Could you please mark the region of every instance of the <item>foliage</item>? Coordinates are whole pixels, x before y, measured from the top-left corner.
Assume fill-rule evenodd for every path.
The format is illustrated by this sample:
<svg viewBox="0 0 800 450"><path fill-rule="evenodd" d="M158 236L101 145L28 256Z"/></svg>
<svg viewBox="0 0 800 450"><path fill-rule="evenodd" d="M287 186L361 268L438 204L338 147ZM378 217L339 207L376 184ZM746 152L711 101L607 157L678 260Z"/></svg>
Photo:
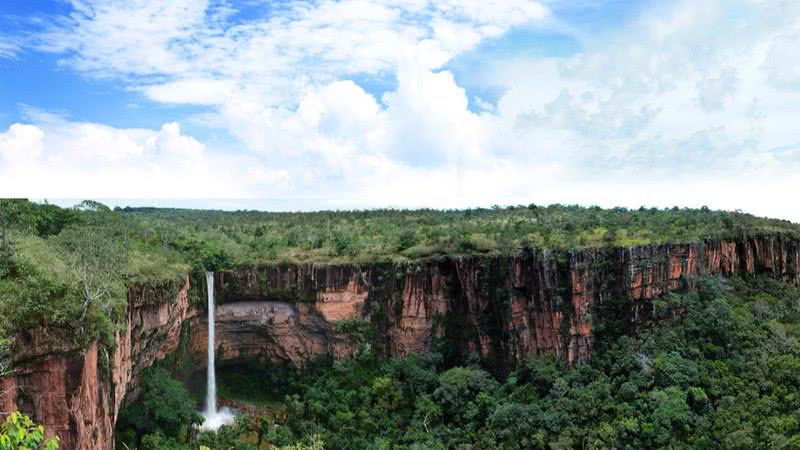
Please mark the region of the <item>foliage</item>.
<svg viewBox="0 0 800 450"><path fill-rule="evenodd" d="M195 411L195 406L184 386L176 380L172 379L168 372L160 368L152 367L142 372L143 391L140 400L127 406L121 411L118 424L119 436L122 442L144 448L157 448L173 446L179 446L178 442L186 442L194 425L202 422L203 418Z"/></svg>
<svg viewBox="0 0 800 450"><path fill-rule="evenodd" d="M13 283L0 283L0 335L10 336L14 330L23 330L40 326L51 328L54 334L59 330L75 335L79 334L76 322L80 314L81 298L77 282L69 271L67 265L58 256L54 248L44 238L22 235L15 239L18 252L15 263L15 277Z"/></svg>
<svg viewBox="0 0 800 450"><path fill-rule="evenodd" d="M36 425L29 417L17 412L11 412L0 426L0 450L54 450L59 448L59 443L58 438L45 439L45 429L40 425Z"/></svg>
<svg viewBox="0 0 800 450"><path fill-rule="evenodd" d="M699 281L699 292L670 296L685 315L644 324L638 335L607 334L589 362L571 367L557 359L537 358L524 362L504 380L495 379L481 366L445 367L440 355L418 356L382 361L361 359L341 362L326 370L302 374L295 381L294 392L285 398L286 418L262 422L263 441L280 448L300 442L310 443L310 436L318 436L330 448L420 449L479 448L535 449L556 448L745 448L750 449L795 448L800 441L800 377L800 288L766 278L734 279L709 278ZM229 447L243 446L252 426L233 426L220 433Z"/></svg>
<svg viewBox="0 0 800 450"><path fill-rule="evenodd" d="M703 279L698 293L668 296L653 303L662 325L644 325L634 337L622 334L620 320L609 320L598 332L592 362L573 367L545 358L525 362L505 380L496 380L481 366L447 367L452 358L415 356L378 362L368 347L370 329L358 320L335 323L337 333L347 334L364 345L358 359L338 363L327 370L299 376L285 402L285 417L223 427L218 434L195 433L192 425L199 420L192 401L181 385L156 369L144 372L142 400L127 407L120 417L120 438L141 448L251 448L261 440L275 446L348 448L652 448L668 446L687 448L792 448L800 445L800 294L795 287L766 279L734 280ZM286 261L340 263L391 261L403 262L444 255L507 255L528 247L544 249L572 249L748 237L765 233L800 239L800 225L740 213L694 209L606 209L559 205L457 210L389 210L288 213L200 211L142 208L111 209L90 200L70 209L20 200L0 200L0 341L6 345L13 334L38 327L81 346L97 340L108 350L126 307L126 286L172 281L192 270L220 270Z"/></svg>
<svg viewBox="0 0 800 450"><path fill-rule="evenodd" d="M46 328L50 337L80 348L93 341L101 342L101 350L109 354L116 324L124 317L127 299L125 285L130 282L155 282L168 279L176 279L178 274L188 269L177 252L168 248L164 242L154 239L153 230L144 228L135 221L94 202L85 202L78 207L67 209L19 200L0 200L0 339L8 338L17 332L40 327Z"/></svg>
<svg viewBox="0 0 800 450"><path fill-rule="evenodd" d="M282 447L278 450L324 450L324 442L320 439L319 435L313 435L310 439L310 443L306 444L302 443L302 442L287 446Z"/></svg>
<svg viewBox="0 0 800 450"><path fill-rule="evenodd" d="M592 246L626 246L659 242L696 241L707 238L740 237L765 232L800 237L800 225L743 214L702 209L606 209L559 205L457 210L387 210L290 213L199 211L174 209L128 208L113 210L97 202L85 201L71 209L19 200L0 200L0 313L0 338L31 327L43 326L81 346L95 339L110 347L115 324L119 323L126 305L125 286L132 283L147 284L180 279L190 270L219 270L287 261L342 262L408 261L448 254L497 255L515 253L527 245L545 249L578 248Z"/></svg>
<svg viewBox="0 0 800 450"><path fill-rule="evenodd" d="M88 308L93 302L109 315L120 306L117 300L124 299L125 291L122 283L122 272L125 261L125 254L121 243L117 242L110 230L95 226L71 227L63 231L57 236L56 241L63 259L78 281L83 295L83 301L80 320L84 319Z"/></svg>
<svg viewBox="0 0 800 450"><path fill-rule="evenodd" d="M740 213L698 209L612 208L553 205L545 207L530 205L503 208L455 210L402 210L328 211L297 213L242 211L231 212L146 208L123 208L118 210L121 216L133 218L146 228L164 230L168 245L184 254L193 267L217 268L287 261L343 262L404 261L446 254L509 254L526 246L547 249L571 249L606 246L628 246L668 242L694 242L708 238L730 238L762 233L785 233L800 237L800 226L786 221L766 219Z"/></svg>

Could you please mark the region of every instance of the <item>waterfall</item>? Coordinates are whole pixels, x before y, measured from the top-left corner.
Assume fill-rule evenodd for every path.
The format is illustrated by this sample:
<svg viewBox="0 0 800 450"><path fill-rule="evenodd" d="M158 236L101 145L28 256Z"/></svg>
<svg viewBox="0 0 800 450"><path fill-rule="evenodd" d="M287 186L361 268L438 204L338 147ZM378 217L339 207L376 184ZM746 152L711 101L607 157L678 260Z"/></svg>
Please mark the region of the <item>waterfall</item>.
<svg viewBox="0 0 800 450"><path fill-rule="evenodd" d="M214 283L214 272L206 272L207 287L208 295L208 334L207 357L207 383L206 414L209 418L217 415L216 395L215 358L215 324Z"/></svg>
<svg viewBox="0 0 800 450"><path fill-rule="evenodd" d="M227 408L222 408L218 411L217 406L215 363L215 311L214 288L214 273L209 271L206 275L208 298L208 333L207 356L207 386L206 405L202 415L205 419L202 428L208 430L217 430L221 425L233 423L233 413Z"/></svg>

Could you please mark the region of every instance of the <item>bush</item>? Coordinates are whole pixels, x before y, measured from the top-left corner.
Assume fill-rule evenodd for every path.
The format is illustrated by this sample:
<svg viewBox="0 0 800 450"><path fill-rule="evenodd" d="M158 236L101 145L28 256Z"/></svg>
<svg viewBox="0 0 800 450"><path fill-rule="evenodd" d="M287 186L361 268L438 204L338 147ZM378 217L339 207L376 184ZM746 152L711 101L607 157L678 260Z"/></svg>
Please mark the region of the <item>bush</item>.
<svg viewBox="0 0 800 450"><path fill-rule="evenodd" d="M152 367L142 372L142 395L138 401L125 407L120 414L118 429L123 431L118 436L125 437L130 435L129 429L133 431L139 442L125 444L134 444L138 447L144 444L144 437L151 435L149 443L158 443L162 437L166 436L170 439L163 442L170 442L174 439L180 442L187 442L192 425L201 423L203 419L195 410L195 405L185 387L179 382L171 378L168 372L160 368Z"/></svg>
<svg viewBox="0 0 800 450"><path fill-rule="evenodd" d="M36 425L29 417L17 412L12 412L6 417L4 422L0 426L0 450L24 450L35 449L54 450L59 448L59 441L57 438L45 439L45 429L40 425Z"/></svg>

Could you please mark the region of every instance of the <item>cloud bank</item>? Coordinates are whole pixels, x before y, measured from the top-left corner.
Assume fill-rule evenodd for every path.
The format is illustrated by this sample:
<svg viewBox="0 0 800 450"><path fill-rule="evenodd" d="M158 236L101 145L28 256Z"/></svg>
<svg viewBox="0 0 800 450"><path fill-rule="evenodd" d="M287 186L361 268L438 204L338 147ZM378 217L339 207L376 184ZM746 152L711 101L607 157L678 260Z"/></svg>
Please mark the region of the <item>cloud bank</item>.
<svg viewBox="0 0 800 450"><path fill-rule="evenodd" d="M217 144L183 134L178 123L166 123L159 129L141 130L33 116L0 134L2 192L7 195L126 197L230 197L322 199L318 207L424 206L445 207L536 202L639 206L702 205L800 219L800 207L787 205L784 197L799 189L800 135L794 117L800 117L800 73L792 56L800 54L800 5L792 1L704 0L658 3L621 28L590 39L564 22L557 2L507 1L296 1L254 4L243 10L221 0L136 1L72 0L73 12L32 38L33 51L58 54L64 66L87 77L111 79L157 103L203 106L206 112L185 118L186 122L227 134L233 143ZM482 45L507 38L509 31L520 28L569 34L581 43L581 51L563 56L494 55ZM502 94L489 103L468 91L478 84ZM452 70L461 57L483 62L464 74ZM22 167L48 175L39 181L23 176ZM366 80L384 80L385 89L373 89Z"/></svg>

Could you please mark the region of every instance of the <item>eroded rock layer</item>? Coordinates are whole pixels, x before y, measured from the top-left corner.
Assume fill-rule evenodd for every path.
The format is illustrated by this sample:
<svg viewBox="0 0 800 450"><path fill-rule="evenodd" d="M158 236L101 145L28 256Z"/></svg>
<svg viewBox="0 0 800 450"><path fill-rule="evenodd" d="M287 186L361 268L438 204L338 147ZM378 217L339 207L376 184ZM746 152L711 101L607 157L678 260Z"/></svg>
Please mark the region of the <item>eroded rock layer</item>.
<svg viewBox="0 0 800 450"><path fill-rule="evenodd" d="M114 426L124 399L131 393L136 394L141 371L174 350L178 343L181 326L189 311L188 292L189 286L187 278L182 284L166 283L155 286L137 286L129 289L127 314L124 329L115 336L116 345L111 354L94 342L85 350L71 346L53 336L48 336L47 330L37 329L16 335L13 351L14 372L0 381L0 411L8 412L19 409L32 416L47 429L48 434L60 436L62 449L96 450L114 448Z"/></svg>
<svg viewBox="0 0 800 450"><path fill-rule="evenodd" d="M550 252L527 251L513 257L480 257L446 258L411 264L327 265L304 264L246 268L215 274L218 359L224 361L257 359L300 366L315 358L348 358L359 348L369 344L385 357L437 351L454 361L476 352L500 371L529 356L554 354L573 363L591 357L594 329L604 305L623 305L618 317L633 325L650 317L651 299L673 290L692 289L698 274L764 274L789 282L800 283L800 243L777 236L760 236L739 240ZM177 349L184 322L189 330L186 343L197 367L205 364L207 321L204 310L205 283L194 283L190 291L188 281L177 289L160 286L130 288L127 324L117 336L114 353L108 356L96 344L83 351L56 344L42 329L18 335L14 356L16 373L0 381L0 412L19 408L34 415L52 433L59 434L66 449L113 449L113 427L123 401L137 396L140 371Z"/></svg>

